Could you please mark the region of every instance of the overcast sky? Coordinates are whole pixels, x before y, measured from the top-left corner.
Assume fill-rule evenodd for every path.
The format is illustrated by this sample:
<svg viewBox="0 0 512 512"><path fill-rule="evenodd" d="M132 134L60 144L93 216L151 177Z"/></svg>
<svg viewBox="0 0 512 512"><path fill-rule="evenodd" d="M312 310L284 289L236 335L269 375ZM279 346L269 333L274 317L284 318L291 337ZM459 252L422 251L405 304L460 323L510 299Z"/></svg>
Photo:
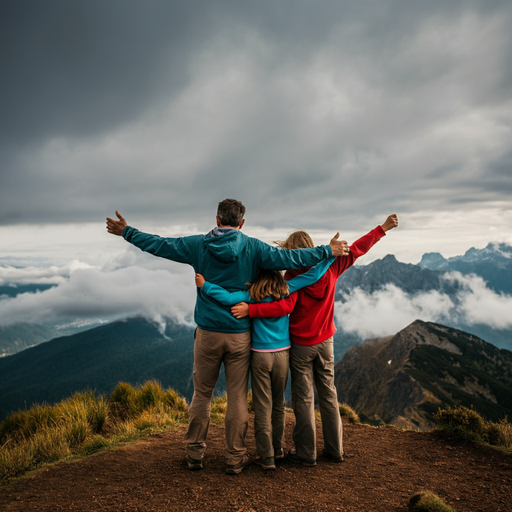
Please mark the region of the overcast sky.
<svg viewBox="0 0 512 512"><path fill-rule="evenodd" d="M270 0L135 1L125 0L31 0L0 3L0 282L54 282L60 286L41 295L4 302L0 322L77 314L107 317L151 309L155 315L186 315L195 300L191 271L169 262L153 262L137 254L122 240L105 233L104 220L118 208L132 226L170 236L207 232L213 225L217 202L230 196L247 205L246 232L269 242L284 237L293 228L309 229L317 243L326 243L337 230L350 242L385 220L389 213L398 213L401 225L375 246L362 264L392 252L401 261L417 263L424 252L436 251L450 257L494 241L512 243L512 2L487 0L414 1ZM433 297L427 297L409 316L429 310ZM161 295L172 287L173 301ZM149 297L161 298L158 308ZM385 302L396 292L388 289ZM129 294L124 283L133 283Z"/></svg>

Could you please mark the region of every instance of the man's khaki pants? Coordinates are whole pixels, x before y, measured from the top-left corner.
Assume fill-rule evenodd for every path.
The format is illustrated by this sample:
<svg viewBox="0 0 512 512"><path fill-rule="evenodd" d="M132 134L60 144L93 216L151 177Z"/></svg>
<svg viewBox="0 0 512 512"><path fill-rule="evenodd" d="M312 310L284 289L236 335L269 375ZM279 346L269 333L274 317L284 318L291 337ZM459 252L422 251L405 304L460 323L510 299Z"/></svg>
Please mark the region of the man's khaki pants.
<svg viewBox="0 0 512 512"><path fill-rule="evenodd" d="M194 392L189 411L189 421L188 430L185 437L187 453L192 459L199 460L204 456L210 419L211 403L214 389L220 373L221 364L224 363L225 369L228 403L225 419L226 449L225 453L228 465L236 464L241 461L246 452L245 440L248 424L247 391L251 350L251 335L250 331L243 333L224 333L207 331L197 328L195 337L193 378Z"/></svg>
<svg viewBox="0 0 512 512"><path fill-rule="evenodd" d="M305 346L293 343L290 352L291 385L292 389L292 406L295 414L296 422L293 433L293 438L297 455L302 458L309 460L316 460L317 456L316 445L316 434L314 410L314 391L313 384L316 387L323 430L325 452L336 458L343 456L342 437L342 424L340 416L336 389L334 385L334 367L333 338L331 337L322 343L310 346Z"/></svg>

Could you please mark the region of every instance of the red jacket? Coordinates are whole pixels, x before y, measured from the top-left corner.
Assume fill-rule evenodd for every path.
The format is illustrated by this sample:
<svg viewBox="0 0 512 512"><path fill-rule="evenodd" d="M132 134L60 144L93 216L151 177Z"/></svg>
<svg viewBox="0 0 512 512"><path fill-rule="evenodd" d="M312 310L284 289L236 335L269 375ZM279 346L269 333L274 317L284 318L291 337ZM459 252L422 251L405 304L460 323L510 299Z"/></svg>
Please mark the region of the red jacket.
<svg viewBox="0 0 512 512"><path fill-rule="evenodd" d="M351 245L349 255L337 258L322 278L314 284L300 290L281 300L267 303L249 304L249 314L251 318L270 317L276 317L290 314L290 339L297 344L306 345L313 345L321 343L333 335L336 331L334 320L334 303L335 289L337 280L345 270L352 266L357 258L363 255L378 241L386 234L381 227L377 227L359 239ZM308 270L308 268L287 271L284 278L288 280L295 276Z"/></svg>

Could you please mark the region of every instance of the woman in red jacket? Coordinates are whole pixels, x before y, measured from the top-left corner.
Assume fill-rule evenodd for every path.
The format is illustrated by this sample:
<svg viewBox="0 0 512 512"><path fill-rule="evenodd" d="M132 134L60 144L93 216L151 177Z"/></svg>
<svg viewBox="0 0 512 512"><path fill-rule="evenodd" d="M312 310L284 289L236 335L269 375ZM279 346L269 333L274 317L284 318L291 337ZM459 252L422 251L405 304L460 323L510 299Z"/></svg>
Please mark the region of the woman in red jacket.
<svg viewBox="0 0 512 512"><path fill-rule="evenodd" d="M249 316L253 318L282 316L290 313L290 337L291 341L290 364L292 383L292 405L296 419L293 435L295 449L289 451L288 460L307 466L316 466L316 435L314 409L314 384L316 388L324 435L324 455L332 461L343 462L342 425L338 407L337 393L334 384L334 368L333 335L336 331L334 320L334 302L336 282L342 273L355 263L357 258L363 255L390 230L398 225L397 215L392 214L383 223L352 244L348 256L339 256L320 280L283 300L269 303L252 304L248 306ZM293 233L280 246L287 249L293 249L314 247L312 240L303 230ZM285 277L287 280L307 270L307 269L286 271ZM232 312L236 315L247 308L246 304L233 307Z"/></svg>

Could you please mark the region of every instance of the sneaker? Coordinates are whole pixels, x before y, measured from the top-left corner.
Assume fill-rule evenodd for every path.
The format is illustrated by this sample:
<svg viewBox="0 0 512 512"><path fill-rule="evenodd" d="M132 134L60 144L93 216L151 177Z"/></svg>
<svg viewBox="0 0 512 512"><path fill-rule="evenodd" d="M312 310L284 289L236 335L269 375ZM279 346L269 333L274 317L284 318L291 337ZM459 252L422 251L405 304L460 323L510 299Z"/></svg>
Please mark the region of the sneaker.
<svg viewBox="0 0 512 512"><path fill-rule="evenodd" d="M249 456L245 454L239 463L232 465L228 465L226 470L226 474L236 475L240 473L243 469L249 465L251 461Z"/></svg>
<svg viewBox="0 0 512 512"><path fill-rule="evenodd" d="M274 452L274 458L275 460L284 459L285 457L283 448L279 448L281 449L275 449Z"/></svg>
<svg viewBox="0 0 512 512"><path fill-rule="evenodd" d="M276 468L275 464L274 457L267 457L265 458L261 457L257 457L255 461L254 461L256 465L260 466L262 469L267 470L275 470Z"/></svg>
<svg viewBox="0 0 512 512"><path fill-rule="evenodd" d="M203 469L203 466L202 459L194 459L189 455L187 454L185 459L189 470L199 470Z"/></svg>
<svg viewBox="0 0 512 512"><path fill-rule="evenodd" d="M327 458L332 462L339 463L344 462L344 456L337 457L330 454L324 450L323 451L323 456Z"/></svg>
<svg viewBox="0 0 512 512"><path fill-rule="evenodd" d="M317 461L313 460L305 459L298 456L295 449L291 449L288 453L288 460L289 460L294 463L298 463L308 467L315 466Z"/></svg>

